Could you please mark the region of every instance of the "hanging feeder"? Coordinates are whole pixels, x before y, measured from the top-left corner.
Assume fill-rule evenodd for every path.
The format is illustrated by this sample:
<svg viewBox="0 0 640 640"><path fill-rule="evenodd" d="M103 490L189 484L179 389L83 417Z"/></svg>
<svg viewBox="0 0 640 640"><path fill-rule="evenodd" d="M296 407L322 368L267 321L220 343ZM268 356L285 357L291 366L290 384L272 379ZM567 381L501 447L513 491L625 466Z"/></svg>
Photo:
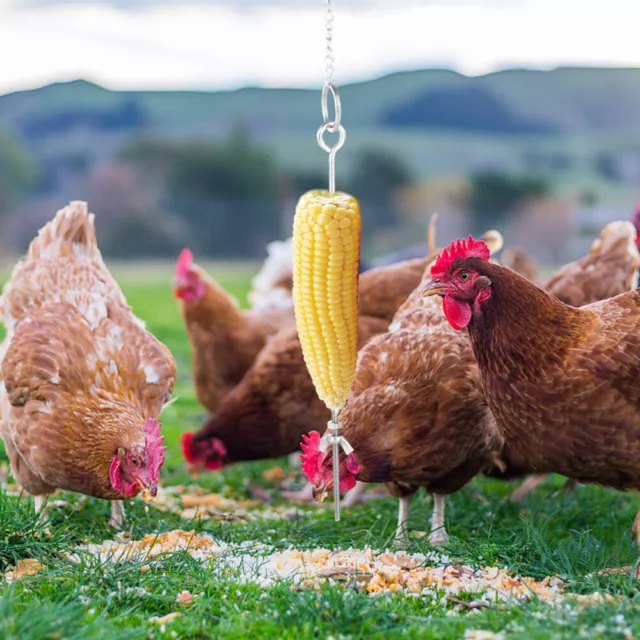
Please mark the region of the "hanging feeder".
<svg viewBox="0 0 640 640"><path fill-rule="evenodd" d="M334 488L334 512L336 521L340 520L339 449L347 455L354 450L340 433L339 415L347 400L355 376L358 334L358 286L361 232L360 206L356 198L335 190L335 156L346 140L346 132L341 122L342 113L339 94L333 80L333 63L332 40L333 13L331 0L325 0L327 52L326 78L321 99L323 122L317 133L318 144L328 155L329 173L328 190L313 190L304 194L297 203L293 232L293 296L296 322L304 358L319 397L331 411L331 419L328 423L328 431L321 441L320 450L324 452L332 447ZM333 146L324 141L328 133L339 135ZM329 113L329 98L333 103L333 119Z"/></svg>

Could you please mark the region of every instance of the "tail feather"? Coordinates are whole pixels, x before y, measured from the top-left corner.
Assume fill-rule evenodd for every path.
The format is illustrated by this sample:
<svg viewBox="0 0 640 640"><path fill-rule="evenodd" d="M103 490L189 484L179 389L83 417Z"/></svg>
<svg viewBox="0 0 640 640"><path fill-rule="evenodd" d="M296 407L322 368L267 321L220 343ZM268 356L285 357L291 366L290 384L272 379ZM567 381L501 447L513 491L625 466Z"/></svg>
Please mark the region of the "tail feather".
<svg viewBox="0 0 640 640"><path fill-rule="evenodd" d="M252 280L252 290L248 296L249 301L253 307L267 306L279 303L283 306L288 306L291 302L291 295L278 285L293 273L293 258L292 237L284 241L275 241L268 244L267 249L268 255L259 272Z"/></svg>
<svg viewBox="0 0 640 640"><path fill-rule="evenodd" d="M94 222L94 214L88 212L87 202L72 201L69 205L58 211L54 219L41 228L37 236L31 243L29 248L28 257L34 259L40 258L47 259L70 253L75 256L84 255L88 257L102 259L97 245Z"/></svg>

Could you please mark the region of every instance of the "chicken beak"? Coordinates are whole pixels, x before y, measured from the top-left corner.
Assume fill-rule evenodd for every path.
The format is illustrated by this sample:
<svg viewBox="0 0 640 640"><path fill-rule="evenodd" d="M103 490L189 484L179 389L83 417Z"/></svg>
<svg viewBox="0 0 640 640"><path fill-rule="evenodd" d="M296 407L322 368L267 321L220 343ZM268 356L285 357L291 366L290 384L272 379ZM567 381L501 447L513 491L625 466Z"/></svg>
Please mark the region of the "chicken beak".
<svg viewBox="0 0 640 640"><path fill-rule="evenodd" d="M177 276L173 278L172 284L173 294L176 299L181 299L182 295L182 291L186 284L183 278Z"/></svg>
<svg viewBox="0 0 640 640"><path fill-rule="evenodd" d="M140 477L135 477L135 481L138 485L143 493L150 494L154 499L157 495L158 490L157 483L146 484Z"/></svg>
<svg viewBox="0 0 640 640"><path fill-rule="evenodd" d="M314 486L312 492L314 500L318 502L323 502L325 499L330 487L331 482L327 482L318 487Z"/></svg>
<svg viewBox="0 0 640 640"><path fill-rule="evenodd" d="M421 291L421 297L426 297L436 295L444 295L448 288L446 284L435 280L431 280L425 284Z"/></svg>

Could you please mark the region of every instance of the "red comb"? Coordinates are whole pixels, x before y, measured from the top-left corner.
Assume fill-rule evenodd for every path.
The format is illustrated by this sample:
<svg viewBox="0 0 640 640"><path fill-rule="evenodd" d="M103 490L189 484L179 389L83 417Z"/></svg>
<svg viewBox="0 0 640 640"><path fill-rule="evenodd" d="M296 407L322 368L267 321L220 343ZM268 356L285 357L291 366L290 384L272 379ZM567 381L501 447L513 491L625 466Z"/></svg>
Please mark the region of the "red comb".
<svg viewBox="0 0 640 640"><path fill-rule="evenodd" d="M193 433L184 433L181 437L181 443L183 455L185 459L188 463L193 463L195 460L192 450L191 446L193 438Z"/></svg>
<svg viewBox="0 0 640 640"><path fill-rule="evenodd" d="M187 248L180 253L177 261L175 273L177 277L185 277L188 271L193 263L193 255L191 251Z"/></svg>
<svg viewBox="0 0 640 640"><path fill-rule="evenodd" d="M449 247L444 249L436 259L431 269L431 278L437 278L445 276L452 264L457 259L463 259L475 257L488 261L490 257L490 252L486 243L481 240L476 240L469 236L468 239L459 239L451 243Z"/></svg>
<svg viewBox="0 0 640 640"><path fill-rule="evenodd" d="M162 446L164 441L164 436L160 436L160 423L154 419L148 419L143 428L145 435L145 443L148 459L148 467L151 478L154 482L158 482L159 478L159 471L164 461L164 453L168 447Z"/></svg>
<svg viewBox="0 0 640 640"><path fill-rule="evenodd" d="M316 431L311 431L307 437L303 433L301 447L303 454L299 456L302 463L301 467L304 474L311 483L313 483L318 474L318 464L321 453L319 450L320 439L320 434Z"/></svg>

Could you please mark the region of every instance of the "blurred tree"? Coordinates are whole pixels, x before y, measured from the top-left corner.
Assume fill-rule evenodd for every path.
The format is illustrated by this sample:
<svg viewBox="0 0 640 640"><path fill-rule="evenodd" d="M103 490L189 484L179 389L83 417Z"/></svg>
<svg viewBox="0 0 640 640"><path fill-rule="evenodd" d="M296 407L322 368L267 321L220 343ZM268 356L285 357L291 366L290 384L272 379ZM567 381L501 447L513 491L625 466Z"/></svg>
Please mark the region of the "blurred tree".
<svg viewBox="0 0 640 640"><path fill-rule="evenodd" d="M399 189L412 183L413 179L409 170L399 158L384 151L378 150L363 150L355 161L353 173L343 187L337 186L342 190L349 192L359 199L363 210L363 221L365 233L369 235L376 230L393 226L397 223L398 213L395 206L394 197Z"/></svg>
<svg viewBox="0 0 640 640"><path fill-rule="evenodd" d="M253 145L244 128L239 124L231 133L228 139L220 143L202 141L174 142L148 138L139 140L122 151L121 158L131 163L147 176L151 176L163 193L159 207L182 218L189 230L193 248L199 252L218 257L235 257L259 254L278 233L278 178L275 163L269 154Z"/></svg>
<svg viewBox="0 0 640 640"><path fill-rule="evenodd" d="M619 162L617 157L611 153L602 152L597 155L594 160L594 170L607 180L616 181L620 180L621 176Z"/></svg>
<svg viewBox="0 0 640 640"><path fill-rule="evenodd" d="M536 176L512 176L496 172L485 172L472 176L469 197L469 208L473 217L473 234L480 234L512 215L515 207L528 198L535 198L547 195L551 192L551 186L545 178Z"/></svg>
<svg viewBox="0 0 640 640"><path fill-rule="evenodd" d="M122 215L107 228L100 241L101 248L103 255L116 258L133 259L163 258L169 256L175 256L184 247L185 241L184 236L169 217L158 213L131 212Z"/></svg>
<svg viewBox="0 0 640 640"><path fill-rule="evenodd" d="M6 215L22 196L26 194L29 188L35 183L37 175L36 167L32 161L29 153L14 136L8 133L0 133L0 216Z"/></svg>

